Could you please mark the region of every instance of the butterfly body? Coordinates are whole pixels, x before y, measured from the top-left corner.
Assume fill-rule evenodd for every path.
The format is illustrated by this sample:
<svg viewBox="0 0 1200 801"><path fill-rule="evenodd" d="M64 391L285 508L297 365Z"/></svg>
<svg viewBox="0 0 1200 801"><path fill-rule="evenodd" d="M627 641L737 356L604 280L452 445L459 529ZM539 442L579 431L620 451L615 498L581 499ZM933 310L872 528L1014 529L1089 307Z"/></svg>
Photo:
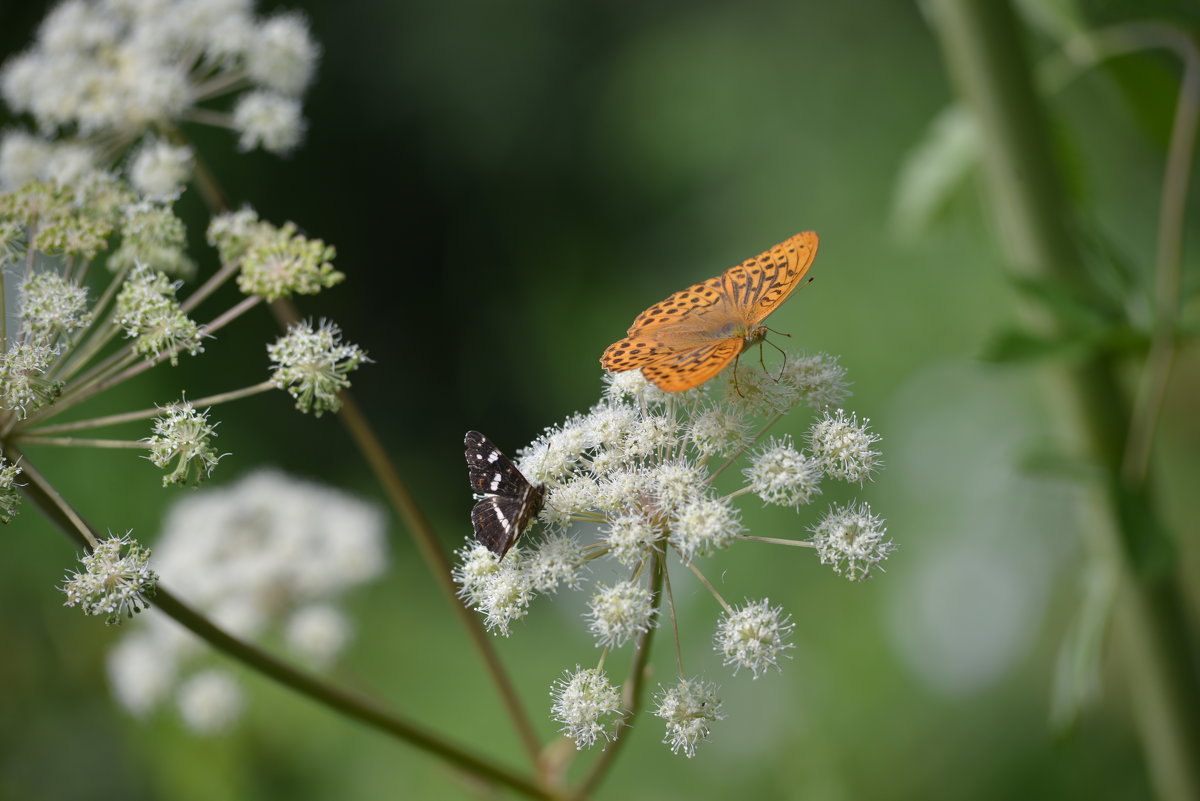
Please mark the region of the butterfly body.
<svg viewBox="0 0 1200 801"><path fill-rule="evenodd" d="M716 375L747 348L764 340L767 330L760 322L781 305L800 283L815 257L818 239L813 231L797 234L756 257L749 259L717 276L676 293L641 313L627 331L627 337L606 348L600 364L611 373L640 368L647 379L666 391L679 391L696 387Z"/></svg>
<svg viewBox="0 0 1200 801"><path fill-rule="evenodd" d="M506 456L481 432L467 431L464 441L470 481L477 499L471 513L475 539L502 559L543 507L545 498L546 487L530 483L512 461Z"/></svg>

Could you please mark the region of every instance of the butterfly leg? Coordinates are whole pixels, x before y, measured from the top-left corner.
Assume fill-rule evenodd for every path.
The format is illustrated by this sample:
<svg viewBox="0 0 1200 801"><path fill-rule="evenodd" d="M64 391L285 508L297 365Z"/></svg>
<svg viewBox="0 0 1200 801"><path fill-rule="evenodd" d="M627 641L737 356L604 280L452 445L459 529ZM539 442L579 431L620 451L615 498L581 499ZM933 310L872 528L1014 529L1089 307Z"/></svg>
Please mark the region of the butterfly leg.
<svg viewBox="0 0 1200 801"><path fill-rule="evenodd" d="M740 390L737 379L737 369L740 358L740 353L734 358L733 373L733 379L735 391L738 395L740 397L744 399L746 397Z"/></svg>

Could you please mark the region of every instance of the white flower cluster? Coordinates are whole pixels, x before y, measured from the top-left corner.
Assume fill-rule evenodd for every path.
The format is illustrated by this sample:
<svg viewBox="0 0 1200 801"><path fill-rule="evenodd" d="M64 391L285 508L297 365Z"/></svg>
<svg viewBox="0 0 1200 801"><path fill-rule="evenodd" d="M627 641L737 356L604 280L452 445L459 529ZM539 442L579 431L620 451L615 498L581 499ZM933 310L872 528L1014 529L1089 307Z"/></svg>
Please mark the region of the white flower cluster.
<svg viewBox="0 0 1200 801"><path fill-rule="evenodd" d="M32 433L42 443L66 447L82 444L81 438L49 436L138 420L145 412L51 424L55 416L164 361L176 366L182 354L197 356L220 329L255 306L245 300L201 325L191 315L222 282L238 279L238 268L255 270L270 300L291 292L310 294L340 282L345 276L331 267L332 247L299 235L292 223L274 227L247 210L216 217L208 235L225 263L213 279L187 297L177 297L194 265L186 253L187 231L168 203L140 198L120 179L105 173L91 173L72 186L34 181L13 192L0 192L0 273L24 275L21 279L0 283L0 300L9 311L7 327L0 319L0 426L15 445ZM316 326L304 322L270 346L272 382L207 398L214 405L277 387L291 394L300 410L317 414L340 407L340 391L350 385L349 374L369 358L330 322ZM119 441L147 449L152 463L168 471L163 484L192 483L208 478L221 457L212 442L217 424L208 415L181 402L164 407L150 437L140 441L92 438L109 446ZM0 485L0 522L15 513L16 495ZM114 354L110 343L122 334L131 341ZM93 262L105 250L106 273Z"/></svg>
<svg viewBox="0 0 1200 801"><path fill-rule="evenodd" d="M538 594L582 586L585 569L607 563L603 573L618 577L588 589L586 624L602 652L600 668L609 650L641 639L668 615L661 607L673 603L666 578L668 552L701 577L725 611L714 636L715 648L735 673L745 667L755 678L776 667L792 646L788 640L796 625L783 609L762 598L730 607L703 576L697 562L742 540L761 540L816 549L822 561L850 579L864 578L892 549L877 518L845 520L845 510L835 507L806 540L751 537L734 502L743 495L756 494L764 503L798 508L811 503L829 478L860 484L879 466L878 438L852 415L824 407L847 397L844 371L828 355L790 358L778 375L752 370L725 377L724 392L701 388L673 394L658 390L636 370L608 376L605 397L595 407L547 431L519 455L519 468L531 482L546 486L546 500L540 519L547 532L539 541L521 541L502 559L472 540L461 550L454 576L466 601L483 614L488 628L507 636ZM678 687L663 691L658 714L668 722L667 740L674 750L691 756L721 712L714 684L681 678ZM609 740L616 734L586 712L617 714L601 703L566 700L608 698L597 686L601 672L579 669L556 686L554 715L580 748ZM790 435L755 446L783 413L802 404L822 409L799 450ZM745 455L744 485L729 492L716 489L714 480ZM580 523L596 531L592 541L580 537ZM545 563L556 566L548 578Z"/></svg>
<svg viewBox="0 0 1200 801"><path fill-rule="evenodd" d="M0 186L15 188L33 180L56 179L67 182L100 165L99 160L143 140L128 166L129 179L143 195L162 197L176 195L191 172L191 149L160 139L148 130L172 131L179 122L212 124L236 131L241 149L260 147L280 154L297 146L304 132L299 100L313 78L319 50L302 15L286 12L264 18L254 15L254 0L161 0L153 3L122 0L64 0L42 22L33 46L7 61L0 75L0 94L15 112L29 114L37 125L38 135L14 129L0 139ZM230 112L213 106L210 101L241 91Z"/></svg>
<svg viewBox="0 0 1200 801"><path fill-rule="evenodd" d="M320 669L331 664L350 640L350 622L337 606L337 599L350 589L379 576L386 567L383 515L379 509L334 489L294 479L277 472L263 470L229 487L198 490L179 501L169 512L151 564L179 596L232 634L249 640L278 635L291 651ZM198 733L216 732L232 724L243 704L236 680L222 669L206 666L202 643L165 616L149 610L109 655L108 672L115 695L133 715L146 715L173 695L186 724Z"/></svg>
<svg viewBox="0 0 1200 801"><path fill-rule="evenodd" d="M110 537L96 544L90 552L81 558L82 572L73 572L62 588L67 597L66 606L78 606L88 615L104 615L107 624L117 624L149 607L147 598L153 595L158 579L157 573L149 567L150 551L131 538L129 533L120 537Z"/></svg>

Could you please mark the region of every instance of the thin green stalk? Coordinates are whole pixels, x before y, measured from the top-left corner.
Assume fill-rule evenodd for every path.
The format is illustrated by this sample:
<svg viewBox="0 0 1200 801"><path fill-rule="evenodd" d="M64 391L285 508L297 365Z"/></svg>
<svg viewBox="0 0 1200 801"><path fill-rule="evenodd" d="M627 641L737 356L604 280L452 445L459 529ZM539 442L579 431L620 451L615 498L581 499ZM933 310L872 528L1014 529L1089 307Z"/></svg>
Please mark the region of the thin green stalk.
<svg viewBox="0 0 1200 801"><path fill-rule="evenodd" d="M15 439L23 445L46 445L62 447L90 447L112 449L147 449L148 445L142 442L127 440L119 440L88 438L62 437L49 437L27 436L23 433Z"/></svg>
<svg viewBox="0 0 1200 801"><path fill-rule="evenodd" d="M7 303L8 299L6 293L6 271L0 262L0 348L0 352L6 352L8 348L7 323Z"/></svg>
<svg viewBox="0 0 1200 801"><path fill-rule="evenodd" d="M53 407L55 413L79 404L158 365L167 359L179 353L182 347L178 346L159 353L150 359L140 358L128 349L132 348L132 343L105 362L98 371L93 370L71 391L65 393ZM262 301L259 296L251 296L244 299L209 323L201 327L204 334L210 334L220 329Z"/></svg>
<svg viewBox="0 0 1200 801"><path fill-rule="evenodd" d="M1105 480L1089 488L1090 533L1100 556L1112 561L1121 583L1115 610L1115 634L1146 762L1157 793L1168 801L1195 801L1200 791L1200 687L1197 683L1194 635L1172 575L1172 551L1147 481L1131 484L1121 474L1130 410L1111 355L1097 354L1080 363L1063 364L1050 374L1058 415L1083 454L1100 468ZM1068 202L1011 6L996 0L931 0L930 5L949 71L984 137L984 165L988 188L1012 269L1022 275L1067 285L1084 298L1096 296L1070 227ZM1022 312L1043 336L1063 335L1061 324L1043 307L1025 307Z"/></svg>
<svg viewBox="0 0 1200 801"><path fill-rule="evenodd" d="M215 625L160 585L154 596L154 605L219 651L283 685L348 717L378 729L431 754L483 780L507 787L530 798L554 801L559 797L545 790L529 779L493 762L480 758L466 748L451 742L414 722L385 709L372 700L337 686L280 660L257 646L234 637ZM96 533L54 489L17 448L4 448L6 457L14 461L20 459L29 481L21 490L51 521L80 546L89 549L96 545Z"/></svg>
<svg viewBox="0 0 1200 801"><path fill-rule="evenodd" d="M675 606L672 587L669 576L669 569L664 559L663 568L663 574L664 584L671 621L674 644L675 657L678 677L682 680L685 678L683 665L676 605Z"/></svg>
<svg viewBox="0 0 1200 801"><path fill-rule="evenodd" d="M159 407L73 422L38 427L24 430L23 435L34 436L64 433L119 424L153 418L162 414L163 409ZM209 407L274 390L276 386L270 379L258 384L238 390L208 396L190 401L193 407Z"/></svg>
<svg viewBox="0 0 1200 801"><path fill-rule="evenodd" d="M708 580L694 563L690 561L683 562L696 576L700 581L709 591L718 602L727 614L733 614L733 610L720 593L716 589L714 585Z"/></svg>
<svg viewBox="0 0 1200 801"><path fill-rule="evenodd" d="M467 607L459 596L452 578L452 567L430 523L411 494L365 416L350 393L343 391L340 395L342 402L338 415L360 452L413 537L435 580L447 599L480 656L531 760L536 764L541 751L540 741L511 680L478 616ZM295 309L288 300L273 302L270 307L275 314L281 328L286 330L299 319Z"/></svg>
<svg viewBox="0 0 1200 801"><path fill-rule="evenodd" d="M93 308L93 321L85 332L81 332L68 349L70 356L67 362L56 375L63 380L68 380L105 346L120 329L111 319L107 313L108 308L119 287L124 281L127 274L132 268L127 266L123 268L114 276Z"/></svg>
<svg viewBox="0 0 1200 801"><path fill-rule="evenodd" d="M1157 243L1154 333L1145 368L1136 395L1123 468L1124 479L1138 485L1147 479L1154 436L1164 400L1175 355L1175 345L1180 309L1180 291L1182 279L1182 251L1186 205L1200 114L1200 52L1189 37L1178 33L1175 48L1184 59L1184 69L1163 175Z"/></svg>
<svg viewBox="0 0 1200 801"><path fill-rule="evenodd" d="M349 392L343 391L340 395L342 402L338 415L395 510L416 542L419 551L483 662L531 762L537 765L541 752L540 741L511 680L478 616L465 606L454 585L451 566L430 523L411 494L365 416ZM197 187L214 213L226 211L228 206L218 181L203 159L197 158L194 173ZM287 331L301 318L291 300L283 299L269 305L281 330Z"/></svg>
<svg viewBox="0 0 1200 801"><path fill-rule="evenodd" d="M789 546L815 548L815 544L809 541L803 540L796 540L781 538L775 538L752 535L738 535L737 539L745 541L750 541Z"/></svg>
<svg viewBox="0 0 1200 801"><path fill-rule="evenodd" d="M184 313L188 313L214 292L228 280L240 271L241 263L239 259L224 265L182 302L180 308Z"/></svg>
<svg viewBox="0 0 1200 801"><path fill-rule="evenodd" d="M628 680L625 685L623 701L627 714L616 724L613 742L598 756L585 777L569 795L570 801L581 801L590 795L608 773L614 761L628 739L636 721L641 712L645 681L649 677L647 668L656 626L651 626L639 636ZM666 559L664 554L656 552L651 589L654 609L658 610L661 605L663 581L666 569Z"/></svg>
<svg viewBox="0 0 1200 801"><path fill-rule="evenodd" d="M708 480L710 484L725 470L737 461L748 449L761 440L768 430L784 416L785 412L779 412L766 422L746 445L728 458L717 470L712 473Z"/></svg>

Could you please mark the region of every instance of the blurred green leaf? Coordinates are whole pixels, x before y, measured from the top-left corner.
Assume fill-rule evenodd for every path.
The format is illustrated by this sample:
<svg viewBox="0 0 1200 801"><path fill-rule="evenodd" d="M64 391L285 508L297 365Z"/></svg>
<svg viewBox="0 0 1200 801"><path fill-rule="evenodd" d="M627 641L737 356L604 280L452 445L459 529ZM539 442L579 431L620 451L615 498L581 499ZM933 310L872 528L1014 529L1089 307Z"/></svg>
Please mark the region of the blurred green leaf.
<svg viewBox="0 0 1200 801"><path fill-rule="evenodd" d="M1038 440L1021 456L1018 466L1022 474L1034 477L1069 481L1075 483L1100 480L1104 474L1102 469L1095 462L1080 457L1054 445Z"/></svg>
<svg viewBox="0 0 1200 801"><path fill-rule="evenodd" d="M1076 292L1057 282L1040 278L1033 278L1022 276L1011 276L1010 280L1015 288L1027 299L1034 301L1051 314L1070 332L1097 332L1110 326L1113 320L1120 316L1120 309L1107 304L1108 298L1083 298Z"/></svg>
<svg viewBox="0 0 1200 801"><path fill-rule="evenodd" d="M1087 27L1087 22L1075 0L1019 0L1014 5L1025 24L1060 43L1084 32Z"/></svg>
<svg viewBox="0 0 1200 801"><path fill-rule="evenodd" d="M1111 570L1096 564L1084 575L1083 592L1079 607L1061 642L1056 661L1051 697L1050 722L1053 729L1061 735L1066 735L1074 728L1082 711L1099 695L1100 683L1099 665L1116 589L1116 580Z"/></svg>
<svg viewBox="0 0 1200 801"><path fill-rule="evenodd" d="M1063 358L1081 358L1092 346L1090 339L1060 337L1056 338L1043 337L1018 329L1003 330L987 344L980 356L982 360L997 364L1017 364L1046 359Z"/></svg>
<svg viewBox="0 0 1200 801"><path fill-rule="evenodd" d="M973 171L979 159L979 141L974 120L960 105L951 105L938 113L930 123L925 133L903 159L896 185L891 214L891 227L896 238L905 242L914 242L927 230Z"/></svg>

